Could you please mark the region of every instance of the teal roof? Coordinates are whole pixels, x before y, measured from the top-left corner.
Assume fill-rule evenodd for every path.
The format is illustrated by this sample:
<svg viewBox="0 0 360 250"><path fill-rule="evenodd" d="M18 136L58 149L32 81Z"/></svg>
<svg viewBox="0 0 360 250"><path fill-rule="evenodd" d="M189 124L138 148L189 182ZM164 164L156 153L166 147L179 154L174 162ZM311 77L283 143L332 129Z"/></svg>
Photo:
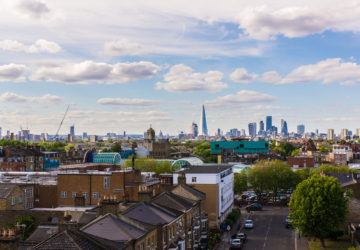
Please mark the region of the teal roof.
<svg viewBox="0 0 360 250"><path fill-rule="evenodd" d="M269 151L269 142L267 141L213 141L215 142L211 142L211 153L214 154L221 154L223 149L224 150L228 152L232 151L234 153L244 154L259 153L268 153Z"/></svg>
<svg viewBox="0 0 360 250"><path fill-rule="evenodd" d="M180 170L182 167L187 166L202 165L205 163L202 160L196 157L187 157L176 160L171 164L174 166L178 166L178 170Z"/></svg>
<svg viewBox="0 0 360 250"><path fill-rule="evenodd" d="M95 153L93 156L93 162L96 163L104 163L117 164L121 164L122 160L120 154L118 153Z"/></svg>

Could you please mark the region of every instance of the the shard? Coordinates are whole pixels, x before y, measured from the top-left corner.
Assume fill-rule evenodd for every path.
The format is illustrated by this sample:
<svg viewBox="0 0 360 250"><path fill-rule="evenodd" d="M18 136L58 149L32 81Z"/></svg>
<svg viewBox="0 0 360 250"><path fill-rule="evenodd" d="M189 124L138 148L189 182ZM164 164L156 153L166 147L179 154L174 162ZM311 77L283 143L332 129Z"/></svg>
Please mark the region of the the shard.
<svg viewBox="0 0 360 250"><path fill-rule="evenodd" d="M201 129L201 135L205 135L204 136L208 135L208 132L206 118L205 109L204 105L202 105L201 118L201 123L200 121Z"/></svg>

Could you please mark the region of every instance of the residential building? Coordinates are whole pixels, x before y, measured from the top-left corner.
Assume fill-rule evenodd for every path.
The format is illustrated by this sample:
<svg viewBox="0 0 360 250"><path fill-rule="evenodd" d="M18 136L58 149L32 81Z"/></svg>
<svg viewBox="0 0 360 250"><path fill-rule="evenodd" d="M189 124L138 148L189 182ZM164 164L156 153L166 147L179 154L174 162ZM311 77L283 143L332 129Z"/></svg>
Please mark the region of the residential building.
<svg viewBox="0 0 360 250"><path fill-rule="evenodd" d="M341 130L340 139L345 140L347 140L347 138L349 134L349 133L348 129L345 129L345 128Z"/></svg>
<svg viewBox="0 0 360 250"><path fill-rule="evenodd" d="M351 146L345 145L334 144L332 152L329 153L329 161L337 165L347 165L353 158L353 154Z"/></svg>
<svg viewBox="0 0 360 250"><path fill-rule="evenodd" d="M328 129L327 134L327 139L330 140L334 140L335 138L334 129Z"/></svg>
<svg viewBox="0 0 360 250"><path fill-rule="evenodd" d="M33 146L23 147L18 147L6 146L0 150L0 162L9 163L15 167L9 171L29 171L27 172L36 171L44 171L44 165L45 159L44 154L40 151L40 147ZM18 163L22 163L24 164L11 164L16 162ZM25 163L25 169L22 168ZM8 165L7 163L3 165ZM17 165L19 167L14 166Z"/></svg>
<svg viewBox="0 0 360 250"><path fill-rule="evenodd" d="M357 128L356 130L356 134L359 138L360 136L360 128Z"/></svg>
<svg viewBox="0 0 360 250"><path fill-rule="evenodd" d="M33 208L34 206L33 185L20 184L10 183L0 183L0 211L3 210L21 210Z"/></svg>
<svg viewBox="0 0 360 250"><path fill-rule="evenodd" d="M205 206L205 210L208 216L209 222L209 227L218 227L225 219L227 215L231 212L233 207L234 193L233 189L234 177L232 165L221 165L216 164L212 165L208 165L192 166L181 171L173 174L173 181L174 185L181 184L186 184L198 190L206 195Z"/></svg>
<svg viewBox="0 0 360 250"><path fill-rule="evenodd" d="M308 156L298 156L294 157L288 157L287 160L287 164L294 169L310 168L314 168L315 164L314 157Z"/></svg>

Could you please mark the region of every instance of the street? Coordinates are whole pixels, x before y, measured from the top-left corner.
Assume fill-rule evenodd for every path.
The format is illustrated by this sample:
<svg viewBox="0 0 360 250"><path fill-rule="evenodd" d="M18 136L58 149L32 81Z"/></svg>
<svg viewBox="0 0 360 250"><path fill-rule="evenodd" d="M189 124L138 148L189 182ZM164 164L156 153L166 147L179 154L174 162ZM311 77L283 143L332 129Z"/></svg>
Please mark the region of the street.
<svg viewBox="0 0 360 250"><path fill-rule="evenodd" d="M246 233L248 237L248 242L244 245L243 249L248 250L292 250L295 248L294 243L294 234L293 230L285 228L285 217L289 212L287 207L280 207L264 206L262 211L252 211L252 219L254 222L254 229L242 229L242 232ZM245 218L247 216L247 212L243 209L242 214Z"/></svg>

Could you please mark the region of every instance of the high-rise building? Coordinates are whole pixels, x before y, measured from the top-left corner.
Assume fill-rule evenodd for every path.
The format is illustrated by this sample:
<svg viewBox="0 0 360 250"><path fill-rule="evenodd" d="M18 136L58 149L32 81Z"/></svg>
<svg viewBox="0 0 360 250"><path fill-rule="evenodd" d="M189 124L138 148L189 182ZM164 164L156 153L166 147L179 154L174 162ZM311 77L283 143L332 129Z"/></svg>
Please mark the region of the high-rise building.
<svg viewBox="0 0 360 250"><path fill-rule="evenodd" d="M301 124L297 126L297 134L301 136L305 133L305 125L303 124Z"/></svg>
<svg viewBox="0 0 360 250"><path fill-rule="evenodd" d="M282 136L286 136L288 135L288 131L287 122L283 119L281 119L281 134Z"/></svg>
<svg viewBox="0 0 360 250"><path fill-rule="evenodd" d="M340 139L345 140L347 139L348 133L348 129L343 129L341 130Z"/></svg>
<svg viewBox="0 0 360 250"><path fill-rule="evenodd" d="M193 122L191 126L191 134L194 136L192 137L197 137L198 135L198 125L197 124Z"/></svg>
<svg viewBox="0 0 360 250"><path fill-rule="evenodd" d="M246 132L245 129L241 129L241 136L245 136L244 137L246 136Z"/></svg>
<svg viewBox="0 0 360 250"><path fill-rule="evenodd" d="M356 134L359 138L360 136L360 128L357 128L356 130Z"/></svg>
<svg viewBox="0 0 360 250"><path fill-rule="evenodd" d="M252 122L254 123L250 123L248 124L249 134L250 137L256 137L256 122Z"/></svg>
<svg viewBox="0 0 360 250"><path fill-rule="evenodd" d="M266 131L271 131L272 125L272 116L266 116Z"/></svg>
<svg viewBox="0 0 360 250"><path fill-rule="evenodd" d="M88 138L88 136L87 132L83 132L82 137L84 139Z"/></svg>
<svg viewBox="0 0 360 250"><path fill-rule="evenodd" d="M334 133L334 129L328 129L327 134L327 139L330 140L334 140L335 138Z"/></svg>
<svg viewBox="0 0 360 250"><path fill-rule="evenodd" d="M2 128L0 126L0 139L2 139Z"/></svg>
<svg viewBox="0 0 360 250"><path fill-rule="evenodd" d="M75 137L75 129L73 124L71 127L70 125L70 134L74 139Z"/></svg>
<svg viewBox="0 0 360 250"><path fill-rule="evenodd" d="M201 135L205 135L204 136L208 135L208 131L207 126L206 117L205 108L203 104L202 106L201 117L201 121L200 126L201 124Z"/></svg>
<svg viewBox="0 0 360 250"><path fill-rule="evenodd" d="M259 123L259 132L265 131L264 130L264 122L261 120Z"/></svg>
<svg viewBox="0 0 360 250"><path fill-rule="evenodd" d="M219 127L217 130L217 134L215 135L220 136L221 136L221 129Z"/></svg>

